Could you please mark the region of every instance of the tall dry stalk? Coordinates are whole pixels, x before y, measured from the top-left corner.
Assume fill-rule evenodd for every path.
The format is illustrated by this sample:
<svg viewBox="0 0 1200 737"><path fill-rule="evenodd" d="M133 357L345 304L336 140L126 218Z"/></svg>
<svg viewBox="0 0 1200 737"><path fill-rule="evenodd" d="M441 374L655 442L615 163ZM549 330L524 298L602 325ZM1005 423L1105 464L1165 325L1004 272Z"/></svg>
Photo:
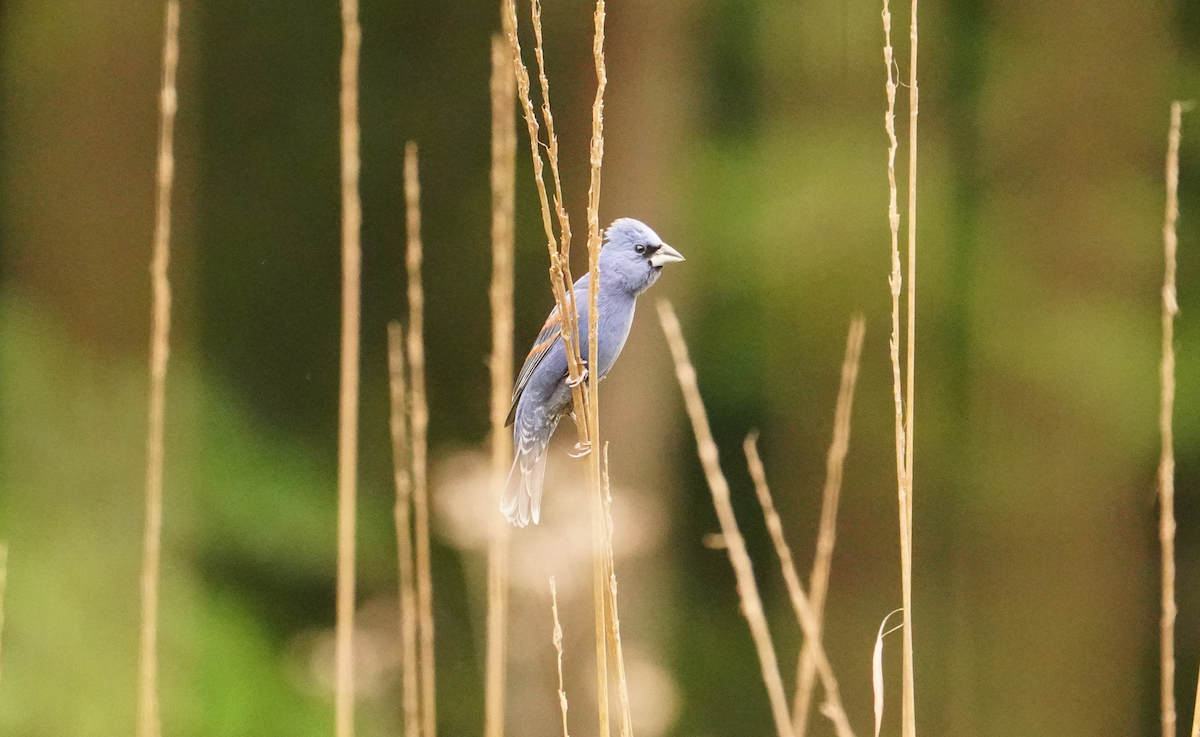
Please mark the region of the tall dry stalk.
<svg viewBox="0 0 1200 737"><path fill-rule="evenodd" d="M609 629L609 644L617 670L618 693L621 710L621 720L620 733L621 737L632 737L632 723L628 684L621 643L619 615L617 601L617 580L615 572L615 559L613 547L613 521L611 511L612 501L608 468L608 444L606 440L603 449L601 485L604 503L605 539L605 557L606 569L609 573L608 586L608 603L607 618Z"/></svg>
<svg viewBox="0 0 1200 737"><path fill-rule="evenodd" d="M423 335L424 302L421 271L422 245L420 234L420 198L417 143L409 141L405 147L404 182L406 209L406 256L409 327L407 337L408 358L411 377L411 448L415 529L415 550L419 621L419 658L420 662L422 730L425 737L436 737L435 663L434 658L434 625L432 611L429 510L427 479L427 437L428 415L425 386L425 365Z"/></svg>
<svg viewBox="0 0 1200 737"><path fill-rule="evenodd" d="M698 446L698 452L711 493L732 567L735 573L743 613L747 619L759 659L779 737L794 737L777 659L755 579L751 562L733 512L728 484L720 467L718 450L710 430L705 409L698 389L695 370L691 364L678 320L669 302L661 299L658 306L660 321L673 357L677 376Z"/></svg>
<svg viewBox="0 0 1200 737"><path fill-rule="evenodd" d="M918 1L911 0L910 33L909 106L910 118L909 139L908 220L907 224L908 246L908 273L909 279L907 309L906 373L905 474L907 485L907 512L906 517L908 544L907 560L902 568L907 572L903 582L904 616L904 639L902 713L904 737L915 737L915 696L912 610L911 600L912 572L914 463L915 357L916 286L917 142L919 97L917 76L918 60Z"/></svg>
<svg viewBox="0 0 1200 737"><path fill-rule="evenodd" d="M338 470L338 534L335 719L337 737L352 737L354 730L354 672L353 641L355 606L356 496L359 372L361 303L361 203L359 193L359 170L358 73L361 38L357 0L341 0L343 43L340 71L342 235L342 298Z"/></svg>
<svg viewBox="0 0 1200 737"><path fill-rule="evenodd" d="M568 216L563 203L558 165L558 141L553 129L553 119L550 106L548 77L545 72L539 2L531 2L531 14L535 35L535 57L538 63L539 81L543 98L543 114L547 130L547 157L555 187L555 210L561 238L556 246L550 218L550 210L543 175L538 122L530 97L529 77L523 61L517 35L515 4L510 0L504 0L509 20L507 25L519 97L529 132L535 179L539 191L550 262L549 272L552 291L561 320L561 334L566 354L579 443L584 447L588 445L587 398L582 382L584 369L578 346L577 311L573 301L572 280L569 261L571 229Z"/></svg>
<svg viewBox="0 0 1200 737"><path fill-rule="evenodd" d="M822 711L833 721L839 737L853 737L853 733L840 698L840 692L822 643L819 618L803 589L798 576L791 551L783 534L781 520L774 506L765 475L765 471L757 449L757 435L751 432L744 441L744 448L749 470L763 511L767 526L777 553L794 613L804 634L806 644L810 647L816 670L820 676L826 692L826 702Z"/></svg>
<svg viewBox="0 0 1200 737"><path fill-rule="evenodd" d="M884 0L882 14L885 36L884 55L887 74L885 126L888 137L889 219L892 253L892 271L888 281L892 297L892 331L890 347L893 374L896 432L896 447L904 630L903 643L902 731L903 737L915 737L915 693L913 677L912 612L911 599L912 577L912 501L915 346L916 185L916 153L918 106L917 70L917 1L911 3L909 100L910 108L909 144L908 257L909 279L906 346L907 390L903 388L900 370L900 330L899 321L902 280L898 241L899 221L895 167L895 158L898 145L895 130L896 67L891 42L891 17L888 0Z"/></svg>
<svg viewBox="0 0 1200 737"><path fill-rule="evenodd" d="M1182 104L1176 100L1172 105L1165 172L1166 182L1166 203L1163 230L1164 252L1164 282L1162 290L1162 343L1160 428L1162 443L1160 463L1158 471L1160 512L1159 532L1162 562L1161 643L1161 716L1163 737L1175 737L1177 719L1174 692L1175 663L1174 648L1174 625L1177 611L1175 597L1175 559L1174 542L1176 527L1174 512L1174 468L1172 419L1175 389L1175 359L1173 345L1173 320L1178 311L1176 288L1176 266L1178 202L1179 151L1181 132Z"/></svg>
<svg viewBox="0 0 1200 737"><path fill-rule="evenodd" d="M848 452L851 426L851 414L865 330L865 322L861 316L855 316L849 327L835 411L833 436L827 456L825 482L815 558L809 584L809 598L816 620L817 630L823 630L823 617L833 552L836 539L836 522L845 459ZM793 704L793 724L797 737L802 737L806 732L816 672L816 662L810 643L804 642L799 658L796 695Z"/></svg>
<svg viewBox="0 0 1200 737"><path fill-rule="evenodd" d="M514 1L504 0L505 29L508 36L517 88L529 135L535 182L539 193L543 223L550 259L550 280L562 326L561 333L568 364L568 382L571 387L579 447L592 455L588 460L588 474L593 496L593 556L599 735L606 737L610 734L606 640L610 637L606 612L612 573L604 555L605 527L598 452L599 433L597 376L592 375L586 387L582 386L585 373L578 346L577 306L573 303L572 282L569 265L570 231L569 219L562 204L561 183L558 171L558 148L553 129L548 80L545 72L539 1L533 0L531 7L544 118L548 141L545 146L554 184L554 200L560 235L557 247L551 220L550 200L545 182L539 135L540 127L530 96L530 78L521 55ZM603 53L605 10L603 0L598 0L594 16L593 52L598 84L593 105L588 216L589 233L588 242L590 284L599 285L599 252L601 244L598 215L603 147L603 96L607 80ZM598 289L591 289L589 300L589 366L597 366L598 311L594 308ZM613 642L615 648L619 654L619 642Z"/></svg>
<svg viewBox="0 0 1200 737"><path fill-rule="evenodd" d="M148 417L146 488L146 511L141 579L141 619L139 665L138 718L138 737L157 737L160 733L157 681L157 638L161 549L163 468L165 411L165 385L168 360L171 311L171 293L168 275L170 251L171 197L174 174L173 133L177 102L176 78L179 54L179 0L166 0L156 182L156 208L151 275L153 300L150 357L150 391Z"/></svg>
<svg viewBox="0 0 1200 737"><path fill-rule="evenodd" d="M419 736L420 720L417 645L417 609L411 521L412 489L410 446L408 426L408 396L402 327L398 321L391 321L388 326L388 348L390 396L390 423L396 494L394 513L397 537L400 623L402 652L402 684L405 737Z"/></svg>
<svg viewBox="0 0 1200 737"><path fill-rule="evenodd" d="M492 318L492 354L489 362L491 381L491 477L497 503L502 494L507 471L512 462L512 437L505 426L513 380L513 269L515 178L515 81L506 40L496 34L492 39L491 101L492 105L492 281L489 294ZM504 737L505 679L507 619L509 526L494 509L491 515L488 566L488 604L485 703L485 737Z"/></svg>
<svg viewBox="0 0 1200 737"><path fill-rule="evenodd" d="M603 737L607 735L608 685L606 640L616 654L619 671L623 671L623 659L614 614L610 628L605 620L610 616L606 602L615 596L615 578L611 553L611 518L606 518L599 441L598 298L601 281L599 262L601 243L599 220L599 207L604 140L603 135L603 103L607 80L604 55L605 0L597 0L594 16L593 53L597 84L592 110L592 131L590 145L590 175L587 206L589 275L588 336L589 342L587 396L588 445L594 450L587 460L593 495L593 545L595 636L597 662L606 664L597 667L597 688L602 711L600 733ZM631 730L627 702L622 705L622 736L628 737ZM624 686L625 680L623 672L619 672L619 682ZM615 599L611 604L615 610Z"/></svg>

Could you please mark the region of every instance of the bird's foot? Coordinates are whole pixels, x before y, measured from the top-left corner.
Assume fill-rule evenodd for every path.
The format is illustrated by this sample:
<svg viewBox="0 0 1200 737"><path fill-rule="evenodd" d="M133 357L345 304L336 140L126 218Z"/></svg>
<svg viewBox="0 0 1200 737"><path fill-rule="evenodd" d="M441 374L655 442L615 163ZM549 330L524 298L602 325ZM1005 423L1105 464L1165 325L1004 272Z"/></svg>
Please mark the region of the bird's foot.
<svg viewBox="0 0 1200 737"><path fill-rule="evenodd" d="M583 383L588 377L588 369L582 366L580 375L574 380L568 379L567 383L569 387L574 388Z"/></svg>
<svg viewBox="0 0 1200 737"><path fill-rule="evenodd" d="M581 441L576 444L573 451L568 454L574 458L581 458L590 454L592 450L592 443L585 441Z"/></svg>

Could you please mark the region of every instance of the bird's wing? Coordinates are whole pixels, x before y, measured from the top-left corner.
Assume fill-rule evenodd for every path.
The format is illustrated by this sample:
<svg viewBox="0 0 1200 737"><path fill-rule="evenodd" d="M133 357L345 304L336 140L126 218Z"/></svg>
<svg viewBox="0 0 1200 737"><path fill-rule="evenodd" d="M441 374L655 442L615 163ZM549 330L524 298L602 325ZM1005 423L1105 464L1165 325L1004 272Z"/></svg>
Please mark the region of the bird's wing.
<svg viewBox="0 0 1200 737"><path fill-rule="evenodd" d="M554 307L534 343L517 378L513 391L511 408L506 421L506 426L511 426L514 422L517 406L521 396L533 373L543 360L549 353L555 344L561 342L561 321L558 309Z"/></svg>

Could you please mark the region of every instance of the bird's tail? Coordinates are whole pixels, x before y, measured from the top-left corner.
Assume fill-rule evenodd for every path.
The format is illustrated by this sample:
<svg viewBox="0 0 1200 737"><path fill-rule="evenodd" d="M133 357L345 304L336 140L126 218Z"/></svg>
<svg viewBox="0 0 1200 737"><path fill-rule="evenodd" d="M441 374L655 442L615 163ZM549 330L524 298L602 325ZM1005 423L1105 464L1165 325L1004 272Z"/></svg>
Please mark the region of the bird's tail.
<svg viewBox="0 0 1200 737"><path fill-rule="evenodd" d="M518 443L517 453L501 501L501 511L509 522L518 527L526 527L531 521L535 524L539 522L544 476L547 456L546 449L547 443L541 443L531 439L521 438Z"/></svg>

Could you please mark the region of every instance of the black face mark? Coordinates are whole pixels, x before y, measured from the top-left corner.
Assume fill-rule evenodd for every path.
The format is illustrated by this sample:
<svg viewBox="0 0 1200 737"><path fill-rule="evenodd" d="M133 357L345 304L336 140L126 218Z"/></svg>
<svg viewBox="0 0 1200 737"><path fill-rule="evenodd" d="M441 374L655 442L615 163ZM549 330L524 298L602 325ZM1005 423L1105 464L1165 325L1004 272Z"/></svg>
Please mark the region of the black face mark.
<svg viewBox="0 0 1200 737"><path fill-rule="evenodd" d="M636 253L643 256L648 259L652 257L660 248L662 246L656 245L651 245L637 244L634 249Z"/></svg>

